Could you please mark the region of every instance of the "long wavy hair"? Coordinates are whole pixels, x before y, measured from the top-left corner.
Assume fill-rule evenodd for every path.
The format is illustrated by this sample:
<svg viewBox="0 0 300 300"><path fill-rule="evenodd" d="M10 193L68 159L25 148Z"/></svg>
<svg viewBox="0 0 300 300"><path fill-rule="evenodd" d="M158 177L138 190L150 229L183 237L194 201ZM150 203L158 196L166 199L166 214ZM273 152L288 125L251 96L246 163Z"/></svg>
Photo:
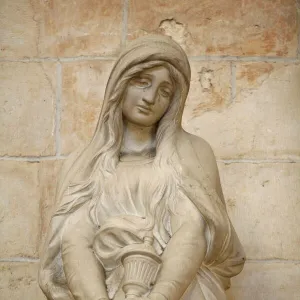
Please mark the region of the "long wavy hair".
<svg viewBox="0 0 300 300"><path fill-rule="evenodd" d="M123 121L122 108L123 98L126 92L127 87L131 80L145 70L157 67L165 67L169 71L171 79L175 88L169 107L164 115L158 123L156 135L156 155L154 160L153 167L157 169L158 176L162 176L160 183L154 192L153 199L157 199L151 202L150 211L155 211L155 208L162 197L175 200L176 188L179 179L178 172L175 168L174 160L176 159L175 135L176 131L181 125L181 118L185 99L182 99L182 91L186 86L184 78L180 72L172 65L163 61L157 60L139 64L125 71L117 83L111 96L103 107L97 126L100 130L99 134L95 133L93 138L87 147L92 147L97 144L98 148L88 162L84 171L86 180L73 180L65 192L68 196L72 196L74 202L81 202L80 198L90 199L94 198L101 193L101 189L107 181L108 177L114 174L116 168L119 161L120 150L123 138ZM169 203L171 209L174 206Z"/></svg>

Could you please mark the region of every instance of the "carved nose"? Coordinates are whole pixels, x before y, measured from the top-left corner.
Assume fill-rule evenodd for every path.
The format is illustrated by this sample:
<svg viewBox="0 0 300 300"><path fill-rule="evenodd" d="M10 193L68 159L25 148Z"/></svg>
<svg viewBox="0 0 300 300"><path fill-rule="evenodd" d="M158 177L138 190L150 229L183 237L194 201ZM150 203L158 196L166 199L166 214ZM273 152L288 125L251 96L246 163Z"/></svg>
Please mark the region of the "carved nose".
<svg viewBox="0 0 300 300"><path fill-rule="evenodd" d="M145 89L143 93L143 101L150 105L155 103L156 95L157 94L155 89L151 88L147 89Z"/></svg>

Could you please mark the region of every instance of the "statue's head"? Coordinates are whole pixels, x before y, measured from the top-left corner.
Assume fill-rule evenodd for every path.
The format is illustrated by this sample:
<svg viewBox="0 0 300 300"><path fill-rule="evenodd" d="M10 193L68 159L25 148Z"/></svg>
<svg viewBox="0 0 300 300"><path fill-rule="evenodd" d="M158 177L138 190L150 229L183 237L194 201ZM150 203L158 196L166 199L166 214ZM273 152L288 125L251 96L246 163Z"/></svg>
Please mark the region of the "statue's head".
<svg viewBox="0 0 300 300"><path fill-rule="evenodd" d="M120 55L113 68L108 81L101 113L95 135L110 123L118 124L123 117L134 122L144 121L141 125L150 126L164 119L168 119L180 127L182 113L187 94L189 89L190 79L190 67L186 55L180 46L169 37L156 35L150 35L132 41Z"/></svg>

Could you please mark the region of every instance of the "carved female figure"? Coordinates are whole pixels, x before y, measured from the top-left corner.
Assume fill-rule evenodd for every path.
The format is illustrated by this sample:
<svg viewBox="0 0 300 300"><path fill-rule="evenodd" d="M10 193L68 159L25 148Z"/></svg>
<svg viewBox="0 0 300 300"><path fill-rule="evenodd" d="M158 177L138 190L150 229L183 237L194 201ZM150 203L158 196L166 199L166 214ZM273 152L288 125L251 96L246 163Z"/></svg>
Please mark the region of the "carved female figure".
<svg viewBox="0 0 300 300"><path fill-rule="evenodd" d="M202 139L185 132L181 126L181 119L190 84L190 66L184 51L170 38L162 36L147 36L132 42L119 58L112 71L107 86L102 109L93 139L84 149L69 158L63 169L57 192L58 208L52 219L40 269L40 285L48 299L75 300L124 299L124 268L122 259L132 245L140 245L149 238L161 265L156 279L145 293L135 297L168 300L190 299L217 300L226 299L225 290L230 286L230 278L241 271L245 260L243 250L228 217L221 189L215 158L209 145Z"/></svg>

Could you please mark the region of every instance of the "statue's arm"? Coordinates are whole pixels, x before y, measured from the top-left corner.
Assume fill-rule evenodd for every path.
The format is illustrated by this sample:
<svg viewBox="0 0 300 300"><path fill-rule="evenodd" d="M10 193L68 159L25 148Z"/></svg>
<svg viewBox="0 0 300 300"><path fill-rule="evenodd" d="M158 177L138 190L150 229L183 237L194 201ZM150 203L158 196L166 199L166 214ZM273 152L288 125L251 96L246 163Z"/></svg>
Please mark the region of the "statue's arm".
<svg viewBox="0 0 300 300"><path fill-rule="evenodd" d="M199 137L194 135L188 134L190 140L195 153L197 157L198 161L201 165L204 171L208 176L210 180L211 186L217 193L222 202L224 203L224 197L220 180L219 172L217 164L216 158L212 149L208 142L207 142L203 139Z"/></svg>
<svg viewBox="0 0 300 300"><path fill-rule="evenodd" d="M206 224L201 215L192 202L188 198L178 201L176 212L179 212L171 216L171 225L173 234L162 256L162 268L155 284L149 297L154 300L179 300L182 296L195 277L206 254L207 244L205 237L205 230Z"/></svg>
<svg viewBox="0 0 300 300"><path fill-rule="evenodd" d="M62 241L62 254L63 266L69 288L71 292L76 300L93 300L108 299L108 297L105 282L105 275L102 267L94 255L92 248L96 228L92 223L88 214L86 207L82 207L72 214L67 221L63 232Z"/></svg>

